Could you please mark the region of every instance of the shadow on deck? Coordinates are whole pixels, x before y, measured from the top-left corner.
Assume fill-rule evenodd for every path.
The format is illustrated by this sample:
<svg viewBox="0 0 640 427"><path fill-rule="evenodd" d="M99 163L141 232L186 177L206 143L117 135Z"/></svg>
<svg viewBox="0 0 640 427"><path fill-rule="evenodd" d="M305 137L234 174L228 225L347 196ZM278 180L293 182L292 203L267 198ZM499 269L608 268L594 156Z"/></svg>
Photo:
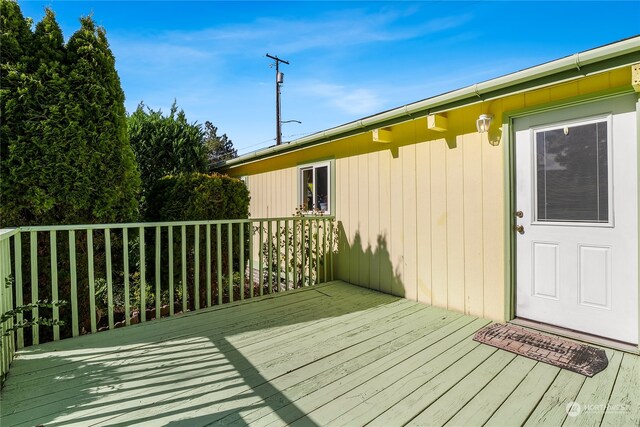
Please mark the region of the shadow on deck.
<svg viewBox="0 0 640 427"><path fill-rule="evenodd" d="M2 394L1 425L192 425L361 425L369 423L376 425L517 425L526 423L562 425L571 423L637 425L640 418L639 356L609 351L610 367L591 379L473 342L470 336L489 322L338 282L323 285L88 336L45 344L24 350L15 361ZM572 401L582 404L582 414L569 418L565 406Z"/></svg>

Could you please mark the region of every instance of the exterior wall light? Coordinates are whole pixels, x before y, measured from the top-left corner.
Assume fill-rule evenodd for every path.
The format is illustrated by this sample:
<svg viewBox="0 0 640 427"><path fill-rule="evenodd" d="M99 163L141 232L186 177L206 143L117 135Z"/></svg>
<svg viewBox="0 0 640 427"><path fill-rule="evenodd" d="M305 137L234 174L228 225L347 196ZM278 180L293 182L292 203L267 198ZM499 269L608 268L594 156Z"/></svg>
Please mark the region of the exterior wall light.
<svg viewBox="0 0 640 427"><path fill-rule="evenodd" d="M492 121L493 117L492 115L485 114L481 114L477 120L476 123L478 133L483 133L488 132L489 129Z"/></svg>

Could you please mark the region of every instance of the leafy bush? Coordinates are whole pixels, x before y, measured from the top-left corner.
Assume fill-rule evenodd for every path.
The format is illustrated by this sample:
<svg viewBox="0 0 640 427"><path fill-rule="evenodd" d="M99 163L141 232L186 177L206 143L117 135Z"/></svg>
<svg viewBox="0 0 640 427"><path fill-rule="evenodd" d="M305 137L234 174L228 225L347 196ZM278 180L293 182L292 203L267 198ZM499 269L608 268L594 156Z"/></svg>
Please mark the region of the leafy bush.
<svg viewBox="0 0 640 427"><path fill-rule="evenodd" d="M309 220L303 222L298 220L292 222L289 227L281 226L272 230L272 235L268 237L268 228L264 225L262 232L267 236L267 240L262 244L261 253L265 267L263 273L265 292L272 287L278 292L283 288L296 288L309 286L329 279L324 276L325 261L329 261L331 252L335 250L331 247L337 242L337 228L334 221L316 221L324 215L320 210L309 214L301 208L296 209L294 217L304 217ZM283 276L287 271L289 278L289 283L285 283ZM291 249L287 258L286 249L287 245ZM271 278L270 280L268 270L271 266ZM254 232L261 232L258 227ZM325 253L325 239L327 244ZM281 271L280 278L277 271Z"/></svg>
<svg viewBox="0 0 640 427"><path fill-rule="evenodd" d="M250 196L246 185L238 179L215 173L209 175L200 173L186 173L173 176L167 176L159 180L152 188L148 198L147 220L154 221L177 221L200 220L236 219L248 218Z"/></svg>

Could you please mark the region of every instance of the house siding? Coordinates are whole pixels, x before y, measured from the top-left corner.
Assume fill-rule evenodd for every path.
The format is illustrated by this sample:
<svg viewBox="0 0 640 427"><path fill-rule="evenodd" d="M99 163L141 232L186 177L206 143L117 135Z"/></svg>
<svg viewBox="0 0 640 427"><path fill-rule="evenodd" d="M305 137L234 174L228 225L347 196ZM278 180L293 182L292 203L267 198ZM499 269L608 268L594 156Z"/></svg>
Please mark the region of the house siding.
<svg viewBox="0 0 640 427"><path fill-rule="evenodd" d="M504 320L507 261L505 254L506 229L505 206L508 201L505 171L506 150L501 128L503 113L624 86L630 86L630 68L626 67L582 79L449 111L447 132L428 131L425 117L392 126L393 143L385 144L372 142L370 132L280 155L276 157L231 168L229 173L235 176L248 175L252 217L273 217L293 215L297 204L297 165L330 158L335 158L335 214L339 230L339 249L335 261L335 277L351 283L436 306L497 320ZM489 134L477 134L474 121L482 113L492 114L494 118Z"/></svg>

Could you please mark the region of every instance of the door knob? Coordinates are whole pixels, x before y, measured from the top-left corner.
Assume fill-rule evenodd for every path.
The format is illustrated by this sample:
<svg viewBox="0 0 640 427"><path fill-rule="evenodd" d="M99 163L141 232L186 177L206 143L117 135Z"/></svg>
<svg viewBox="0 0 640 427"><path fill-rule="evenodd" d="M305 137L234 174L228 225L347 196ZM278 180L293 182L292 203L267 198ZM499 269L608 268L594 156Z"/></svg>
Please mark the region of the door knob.
<svg viewBox="0 0 640 427"><path fill-rule="evenodd" d="M524 226L522 225L516 225L515 230L520 234L524 234Z"/></svg>

